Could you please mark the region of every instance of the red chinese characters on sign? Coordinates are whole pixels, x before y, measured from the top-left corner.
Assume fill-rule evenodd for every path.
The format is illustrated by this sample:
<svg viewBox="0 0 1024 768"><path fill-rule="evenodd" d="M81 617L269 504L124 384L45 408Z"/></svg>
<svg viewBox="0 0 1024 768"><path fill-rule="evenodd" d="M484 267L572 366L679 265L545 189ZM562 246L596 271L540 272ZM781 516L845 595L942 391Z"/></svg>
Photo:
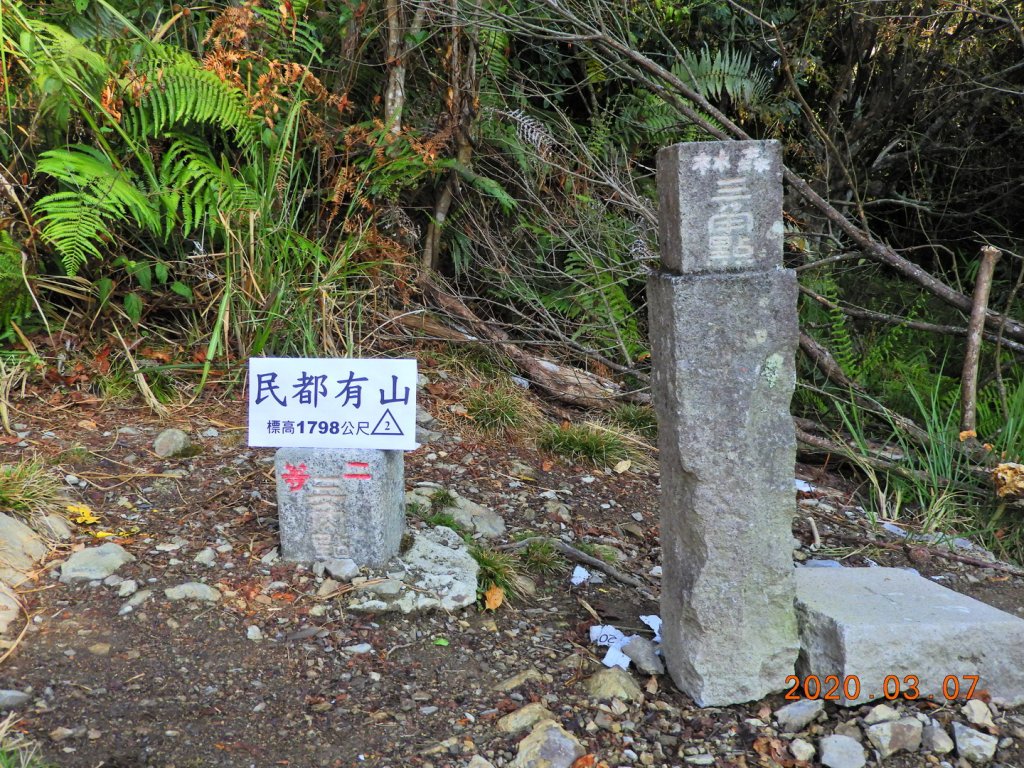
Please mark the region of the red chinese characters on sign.
<svg viewBox="0 0 1024 768"><path fill-rule="evenodd" d="M347 462L347 467L350 471L343 474L343 479L366 480L372 479L372 475L367 470L369 466L367 462Z"/></svg>
<svg viewBox="0 0 1024 768"><path fill-rule="evenodd" d="M280 475L288 486L289 491L296 491L301 490L310 476L305 463L294 465L285 463L285 471Z"/></svg>

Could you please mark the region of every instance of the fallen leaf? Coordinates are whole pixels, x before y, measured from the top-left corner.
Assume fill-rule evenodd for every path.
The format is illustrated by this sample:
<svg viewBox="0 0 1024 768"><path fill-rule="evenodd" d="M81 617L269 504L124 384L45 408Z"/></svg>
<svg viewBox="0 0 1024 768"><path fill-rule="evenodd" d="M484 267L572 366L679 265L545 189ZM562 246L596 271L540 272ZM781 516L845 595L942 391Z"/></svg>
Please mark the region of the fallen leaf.
<svg viewBox="0 0 1024 768"><path fill-rule="evenodd" d="M614 467L614 473L621 474L629 470L632 464L631 460L627 459L618 462Z"/></svg>
<svg viewBox="0 0 1024 768"><path fill-rule="evenodd" d="M597 760L596 755L591 753L582 756L573 762L571 768L593 768Z"/></svg>
<svg viewBox="0 0 1024 768"><path fill-rule="evenodd" d="M544 460L541 464L542 471L547 472L551 471L554 465L553 461L549 460Z"/></svg>
<svg viewBox="0 0 1024 768"><path fill-rule="evenodd" d="M645 690L646 690L648 694L654 695L658 693L659 687L658 681L656 677L652 675L648 680L645 686Z"/></svg>
<svg viewBox="0 0 1024 768"><path fill-rule="evenodd" d="M94 421L86 419L82 419L77 422L77 426L88 431L98 431L98 425Z"/></svg>
<svg viewBox="0 0 1024 768"><path fill-rule="evenodd" d="M485 591L484 596L485 609L493 611L500 607L504 599L504 591L500 586L493 584L490 588Z"/></svg>
<svg viewBox="0 0 1024 768"><path fill-rule="evenodd" d="M444 638L436 638L432 643L437 646L446 647L450 644L448 640Z"/></svg>
<svg viewBox="0 0 1024 768"><path fill-rule="evenodd" d="M959 433L959 441L963 442L969 439L978 437L976 430L966 430Z"/></svg>
<svg viewBox="0 0 1024 768"><path fill-rule="evenodd" d="M99 522L100 518L86 505L72 504L66 506L66 511L74 515L73 520L76 524L85 525L90 525Z"/></svg>

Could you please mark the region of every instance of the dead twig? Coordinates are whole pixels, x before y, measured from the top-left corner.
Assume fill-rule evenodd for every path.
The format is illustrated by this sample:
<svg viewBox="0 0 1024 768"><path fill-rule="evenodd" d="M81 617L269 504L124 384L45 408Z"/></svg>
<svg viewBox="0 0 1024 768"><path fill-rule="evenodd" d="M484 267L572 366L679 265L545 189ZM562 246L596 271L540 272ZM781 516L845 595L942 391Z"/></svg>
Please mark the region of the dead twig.
<svg viewBox="0 0 1024 768"><path fill-rule="evenodd" d="M622 583L635 588L644 598L654 601L659 600L648 589L646 584L597 558L591 556L558 539L553 539L546 537L539 536L528 538L512 544L499 547L500 550L510 550L519 551L534 543L547 542L566 557L596 569Z"/></svg>
<svg viewBox="0 0 1024 768"><path fill-rule="evenodd" d="M999 249L991 246L983 246L981 250L981 262L976 281L970 318L968 325L967 340L961 382L961 432L974 433L968 437L976 438L976 416L978 371L985 318L995 265L1000 255Z"/></svg>

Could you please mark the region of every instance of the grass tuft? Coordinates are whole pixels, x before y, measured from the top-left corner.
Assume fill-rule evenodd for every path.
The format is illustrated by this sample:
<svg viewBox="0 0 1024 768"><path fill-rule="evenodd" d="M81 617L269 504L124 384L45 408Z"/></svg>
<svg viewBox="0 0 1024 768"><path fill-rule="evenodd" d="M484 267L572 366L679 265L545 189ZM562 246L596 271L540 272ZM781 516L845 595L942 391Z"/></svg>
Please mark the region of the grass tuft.
<svg viewBox="0 0 1024 768"><path fill-rule="evenodd" d="M565 559L548 539L529 542L519 553L519 558L528 572L541 576L549 576L567 571L568 567Z"/></svg>
<svg viewBox="0 0 1024 768"><path fill-rule="evenodd" d="M515 599L524 597L524 591L522 587L523 579L519 569L519 559L512 553L499 551L481 544L472 544L469 550L471 555L479 565L480 569L478 576L478 595L481 596L493 586L498 586L508 598Z"/></svg>
<svg viewBox="0 0 1024 768"><path fill-rule="evenodd" d="M527 409L524 405L525 398L521 390L505 385L500 385L492 388L476 387L470 390L466 399L466 408L469 415L480 429L493 434L502 435L520 428L525 425Z"/></svg>
<svg viewBox="0 0 1024 768"><path fill-rule="evenodd" d="M10 713L0 724L0 768L52 768L51 764L43 760L39 755L38 746L13 729L15 725L22 718L15 713Z"/></svg>
<svg viewBox="0 0 1024 768"><path fill-rule="evenodd" d="M0 511L13 513L30 523L36 518L62 509L65 503L63 492L64 488L60 481L52 475L48 467L40 461L27 460L11 465L0 465Z"/></svg>
<svg viewBox="0 0 1024 768"><path fill-rule="evenodd" d="M453 508L456 504L456 497L449 490L441 488L433 492L430 496L430 508L431 512L436 513L442 512L446 509Z"/></svg>
<svg viewBox="0 0 1024 768"><path fill-rule="evenodd" d="M617 433L585 424L564 426L549 425L542 430L537 443L541 449L556 454L574 462L588 461L597 466L605 466L626 458L628 454L626 442Z"/></svg>
<svg viewBox="0 0 1024 768"><path fill-rule="evenodd" d="M655 413L652 407L643 405L625 403L618 406L609 413L609 419L612 423L629 430L646 439L652 441L657 439L658 429Z"/></svg>

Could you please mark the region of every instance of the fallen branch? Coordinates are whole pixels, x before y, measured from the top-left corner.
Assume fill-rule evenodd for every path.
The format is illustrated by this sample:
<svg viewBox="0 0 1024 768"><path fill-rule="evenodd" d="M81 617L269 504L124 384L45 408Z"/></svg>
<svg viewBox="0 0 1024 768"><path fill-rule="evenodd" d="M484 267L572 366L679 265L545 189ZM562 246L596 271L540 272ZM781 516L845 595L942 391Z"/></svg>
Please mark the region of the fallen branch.
<svg viewBox="0 0 1024 768"><path fill-rule="evenodd" d="M538 536L522 540L518 542L500 547L499 550L508 550L519 551L534 543L546 542L570 559L589 566L611 577L620 582L633 587L645 598L654 601L659 600L647 588L645 584L635 577L628 575L599 559L585 553L558 539Z"/></svg>

